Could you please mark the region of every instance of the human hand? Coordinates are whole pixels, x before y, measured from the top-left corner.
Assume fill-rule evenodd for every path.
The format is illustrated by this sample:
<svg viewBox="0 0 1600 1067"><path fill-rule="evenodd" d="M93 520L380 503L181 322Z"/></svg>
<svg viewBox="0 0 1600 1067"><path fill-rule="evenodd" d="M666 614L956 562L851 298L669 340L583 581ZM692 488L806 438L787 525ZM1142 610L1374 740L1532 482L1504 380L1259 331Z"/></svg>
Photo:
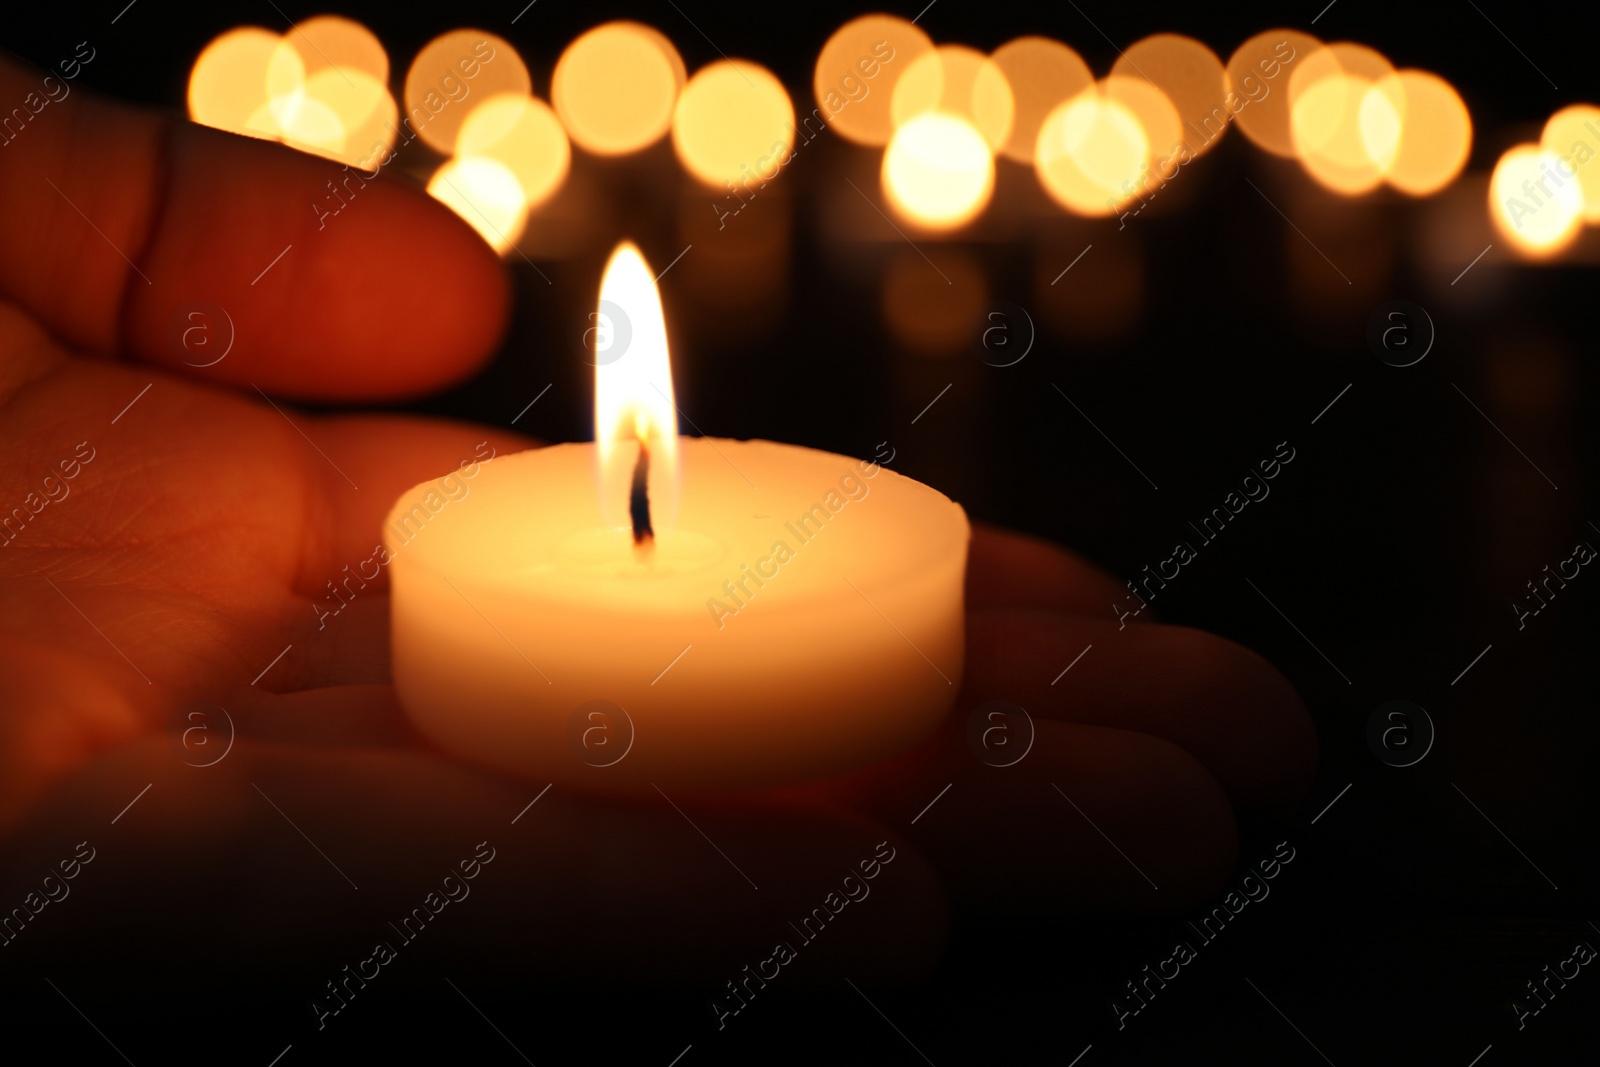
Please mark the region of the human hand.
<svg viewBox="0 0 1600 1067"><path fill-rule="evenodd" d="M414 737L389 688L386 598L381 577L322 627L308 604L375 545L382 516L400 491L476 455L480 441L504 453L529 442L495 430L396 416L311 417L265 399L378 400L415 394L470 373L496 346L508 308L502 268L469 230L422 194L379 179L323 230L307 205L343 174L333 164L76 95L44 113L7 147L0 191L23 214L0 237L0 490L27 513L1 551L0 660L10 690L0 726L0 825L8 835L3 888L17 898L84 839L106 856L74 883L73 918L8 941L12 954L69 949L220 953L230 944L301 963L352 937L366 948L484 840L497 857L472 887L480 905L452 909L451 931L406 953L475 964L536 946L541 974L604 973L621 959L709 979L764 953L884 841L895 856L870 887L879 904L840 913L853 931L806 949L806 961L849 961L860 979L911 972L935 959L950 913L1003 900L1018 911L1051 913L1181 907L1207 897L1232 871L1236 810L1281 810L1308 784L1315 745L1303 707L1285 681L1259 659L1218 638L1172 627L1110 625L1121 587L1074 556L1025 537L979 528L968 573L969 638L963 695L945 730L896 760L818 785L734 796L620 800L551 792L454 762ZM1038 730L1032 751L1010 768L985 765L965 740L971 710L990 698L1026 706ZM173 740L189 708L226 707L238 734L224 759L194 767ZM185 310L204 302L227 309L235 345L219 363L182 347ZM0 100L26 94L31 75L0 64ZM216 919L206 944L179 943L199 906Z"/></svg>

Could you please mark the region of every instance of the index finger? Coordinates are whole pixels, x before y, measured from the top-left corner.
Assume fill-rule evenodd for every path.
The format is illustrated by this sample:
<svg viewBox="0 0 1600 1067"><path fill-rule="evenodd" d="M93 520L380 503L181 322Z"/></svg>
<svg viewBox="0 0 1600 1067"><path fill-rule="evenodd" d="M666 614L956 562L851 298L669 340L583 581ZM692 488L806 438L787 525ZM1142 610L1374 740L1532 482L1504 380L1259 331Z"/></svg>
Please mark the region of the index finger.
<svg viewBox="0 0 1600 1067"><path fill-rule="evenodd" d="M186 308L216 306L230 319L233 344L226 360L206 369L206 379L255 384L270 392L317 400L390 398L420 393L467 375L495 349L504 329L509 299L508 281L497 258L464 223L421 191L284 147L203 128L159 113L92 97L56 75L41 75L0 59L0 100L25 102L3 127L0 199L9 206L7 226L0 228L0 295L21 305L69 345L101 353L129 355L184 371L195 364L180 342ZM332 218L316 209L334 189L348 208Z"/></svg>

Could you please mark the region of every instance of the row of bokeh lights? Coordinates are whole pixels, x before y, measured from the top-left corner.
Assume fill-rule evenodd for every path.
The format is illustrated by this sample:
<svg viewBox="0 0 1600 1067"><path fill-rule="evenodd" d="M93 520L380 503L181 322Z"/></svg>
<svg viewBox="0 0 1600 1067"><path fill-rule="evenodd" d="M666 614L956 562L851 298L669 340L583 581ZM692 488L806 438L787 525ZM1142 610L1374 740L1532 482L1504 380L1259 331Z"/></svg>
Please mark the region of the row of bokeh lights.
<svg viewBox="0 0 1600 1067"><path fill-rule="evenodd" d="M1474 128L1460 94L1434 73L1395 68L1382 54L1361 44L1324 42L1287 28L1258 34L1239 46L1226 63L1195 38L1160 33L1133 43L1101 79L1068 45L1040 36L1019 37L987 55L961 45L937 45L908 20L880 13L851 20L829 37L814 66L815 108L798 116L786 88L767 68L747 60L721 59L690 75L668 37L637 22L609 22L584 33L565 48L553 70L548 103L535 97L529 69L512 45L496 35L465 28L437 36L411 61L397 102L389 89L389 56L375 34L343 16L318 16L282 34L250 26L213 39L194 63L188 91L191 118L210 126L285 143L371 172L392 159L397 142L419 138L444 157L428 187L502 252L516 243L531 211L557 193L570 169L572 145L595 156L623 156L644 150L669 135L685 170L736 205L776 178L800 145L824 129L881 152L884 196L902 219L928 232L953 231L980 217L993 195L997 156L1033 168L1043 188L1064 210L1087 217L1117 215L1148 196L1235 126L1261 150L1298 161L1316 182L1343 196L1360 196L1384 184L1414 198L1436 194L1460 176L1470 153ZM1570 161L1600 110L1580 104L1552 116L1538 145L1519 145L1502 155L1490 182L1489 213L1510 242L1529 255L1551 255L1572 241L1585 221L1600 223L1600 170Z"/></svg>

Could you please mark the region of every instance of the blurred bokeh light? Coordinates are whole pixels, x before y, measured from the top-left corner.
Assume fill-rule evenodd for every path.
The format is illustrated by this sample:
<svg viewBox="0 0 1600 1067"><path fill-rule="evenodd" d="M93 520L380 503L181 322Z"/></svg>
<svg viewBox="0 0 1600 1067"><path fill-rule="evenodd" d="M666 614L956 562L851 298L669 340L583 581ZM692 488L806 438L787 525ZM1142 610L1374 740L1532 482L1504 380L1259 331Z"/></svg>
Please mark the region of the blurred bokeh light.
<svg viewBox="0 0 1600 1067"><path fill-rule="evenodd" d="M1226 66L1229 84L1226 106L1243 134L1260 148L1275 155L1292 158L1296 155L1291 130L1291 98L1288 79L1304 58L1323 46L1316 37L1296 30L1279 28L1262 32L1246 40L1232 54Z"/></svg>
<svg viewBox="0 0 1600 1067"><path fill-rule="evenodd" d="M814 69L813 88L817 103L810 122L830 127L841 136L856 143L877 147L886 146L895 129L890 105L898 80L919 57L932 51L934 45L924 32L906 19L886 14L870 14L851 20L835 31L821 49Z"/></svg>
<svg viewBox="0 0 1600 1067"><path fill-rule="evenodd" d="M1178 117L1181 138L1192 156L1201 155L1218 142L1229 124L1230 114L1226 104L1231 82L1221 61L1209 47L1194 38L1163 32L1131 44L1118 58L1111 70L1111 75L1146 81L1166 96ZM1151 130L1151 139L1158 159L1170 157L1174 146L1158 139Z"/></svg>
<svg viewBox="0 0 1600 1067"><path fill-rule="evenodd" d="M1138 117L1123 102L1108 97L1099 86L1057 106L1041 126L1034 163L1039 180L1051 197L1072 212L1090 217L1112 215L1133 196L1150 160L1151 143Z"/></svg>
<svg viewBox="0 0 1600 1067"><path fill-rule="evenodd" d="M326 67L309 77L303 91L290 97L295 107L278 114L284 143L350 164L363 165L375 155L380 161L393 140L397 108L383 83L370 74L356 69L346 71Z"/></svg>
<svg viewBox="0 0 1600 1067"><path fill-rule="evenodd" d="M718 189L742 185L746 188L773 180L792 156L795 116L791 101L781 82L763 66L744 60L720 60L701 69L687 83L677 102L672 124L672 138L677 155L686 169L701 181Z"/></svg>
<svg viewBox="0 0 1600 1067"><path fill-rule="evenodd" d="M279 135L276 121L266 109L268 98L268 70L281 39L276 33L257 27L240 27L218 36L204 48L192 67L187 92L188 111L192 121L216 128L253 137L273 139Z"/></svg>
<svg viewBox="0 0 1600 1067"><path fill-rule="evenodd" d="M1449 83L1428 71L1401 70L1376 81L1362 100L1360 118L1361 132L1369 153L1383 168L1385 182L1411 196L1427 196L1442 190L1458 177L1467 162L1472 144L1472 123L1464 102Z"/></svg>
<svg viewBox="0 0 1600 1067"><path fill-rule="evenodd" d="M1343 42L1324 46L1299 60L1290 75L1291 133L1297 157L1312 177L1325 187L1345 195L1359 195L1379 186L1398 146L1401 119L1389 97L1381 93L1368 97L1369 89L1395 72L1385 57L1366 46Z"/></svg>
<svg viewBox="0 0 1600 1067"><path fill-rule="evenodd" d="M362 24L341 16L323 15L298 23L283 38L295 51L304 67L304 97L292 115L281 119L284 142L364 169L383 159L394 140L398 108L387 88L390 60L380 40ZM336 125L327 121L323 108L335 118Z"/></svg>
<svg viewBox="0 0 1600 1067"><path fill-rule="evenodd" d="M1559 172L1564 179L1573 171L1584 200L1584 218L1591 223L1600 223L1600 166L1590 165L1600 148L1600 108L1586 104L1567 106L1553 114L1544 127L1539 146L1566 162Z"/></svg>
<svg viewBox="0 0 1600 1067"><path fill-rule="evenodd" d="M991 58L1008 82L1013 97L1014 115L1010 134L1002 148L1003 153L1014 161L1030 165L1034 163L1039 131L1049 113L1059 105L1091 87L1094 80L1089 67L1073 49L1055 40L1038 36L1025 36L1009 41L994 52Z"/></svg>
<svg viewBox="0 0 1600 1067"><path fill-rule="evenodd" d="M1553 255L1571 243L1581 228L1585 209L1584 197L1577 180L1558 171L1561 156L1534 143L1512 147L1500 157L1491 178L1489 190L1489 211L1498 231L1521 252L1535 258Z"/></svg>
<svg viewBox="0 0 1600 1067"><path fill-rule="evenodd" d="M294 87L286 92L274 91L268 101L267 108L283 142L304 151L320 154L331 154L340 151L345 143L347 130L339 114L326 102L312 94L300 74L299 59L285 43L278 50L272 68L274 73L292 64L296 75ZM362 101L346 99L342 102L359 110ZM289 63L279 63L279 57L289 57Z"/></svg>
<svg viewBox="0 0 1600 1067"><path fill-rule="evenodd" d="M1014 104L1011 89L1001 69L992 59L972 49L958 45L944 45L917 58L904 71L895 86L891 104L891 115L897 127L920 115L935 110L960 117L978 130L992 151L997 151L1009 140L1014 118Z"/></svg>
<svg viewBox="0 0 1600 1067"><path fill-rule="evenodd" d="M397 108L386 87L388 60L380 42L363 26L348 19L326 16L312 19L283 36L252 26L225 32L206 46L191 70L188 91L189 114L194 121L247 136L280 140L296 148L362 167L383 156L393 141Z"/></svg>
<svg viewBox="0 0 1600 1067"><path fill-rule="evenodd" d="M319 15L296 24L284 37L301 57L308 80L323 70L332 68L348 74L363 73L381 85L387 85L390 71L389 57L380 40L364 25L348 18L334 15Z"/></svg>
<svg viewBox="0 0 1600 1067"><path fill-rule="evenodd" d="M1098 83L1097 90L1105 100L1123 107L1137 119L1148 144L1148 154L1144 164L1150 173L1162 179L1170 178L1184 159L1185 143L1181 119L1171 101L1159 87L1146 79L1112 74Z"/></svg>
<svg viewBox="0 0 1600 1067"><path fill-rule="evenodd" d="M882 173L884 191L900 215L929 230L955 229L975 218L989 202L994 186L994 161L989 143L971 122L959 115L936 110L920 113L898 127L885 152Z"/></svg>
<svg viewBox="0 0 1600 1067"><path fill-rule="evenodd" d="M502 38L480 29L455 29L432 39L417 55L407 71L403 93L404 113L401 120L434 150L447 155L454 151L460 128L477 102L502 93L531 94L532 82L528 69L514 48Z"/></svg>
<svg viewBox="0 0 1600 1067"><path fill-rule="evenodd" d="M469 224L497 251L504 253L514 246L526 223L528 207L521 185L515 173L505 164L495 159L481 156L467 156L449 160L434 173L427 186L428 193L443 203Z"/></svg>
<svg viewBox="0 0 1600 1067"><path fill-rule="evenodd" d="M1363 98L1373 83L1351 75L1334 73L1316 81L1297 97L1293 106L1292 128L1296 150L1304 167L1317 181L1333 191L1349 195L1364 193L1380 184L1383 173L1379 163L1373 159L1363 138L1359 118ZM1390 128L1391 148L1398 135L1398 118L1391 117L1387 123Z"/></svg>
<svg viewBox="0 0 1600 1067"><path fill-rule="evenodd" d="M522 94L506 93L483 100L471 113L461 129L457 141L457 158L488 158L504 165L515 177L522 191L526 207L531 209L545 202L560 186L568 173L571 153L566 133L553 110L542 101Z"/></svg>
<svg viewBox="0 0 1600 1067"><path fill-rule="evenodd" d="M686 81L686 68L676 48L664 34L640 23L616 20L587 31L566 47L554 69L551 92L553 106L573 143L596 155L614 156L636 152L658 141L671 127L674 107Z"/></svg>

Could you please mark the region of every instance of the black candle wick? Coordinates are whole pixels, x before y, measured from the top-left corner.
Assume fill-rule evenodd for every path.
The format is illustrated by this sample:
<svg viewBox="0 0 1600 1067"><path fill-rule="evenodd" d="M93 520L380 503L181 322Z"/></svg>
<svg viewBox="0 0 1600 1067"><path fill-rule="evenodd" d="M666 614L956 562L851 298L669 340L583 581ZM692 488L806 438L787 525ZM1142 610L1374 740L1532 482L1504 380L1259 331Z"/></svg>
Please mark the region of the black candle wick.
<svg viewBox="0 0 1600 1067"><path fill-rule="evenodd" d="M633 473L629 507L634 543L639 546L653 540L653 533L647 487L650 457L647 444L641 440L639 456Z"/></svg>

